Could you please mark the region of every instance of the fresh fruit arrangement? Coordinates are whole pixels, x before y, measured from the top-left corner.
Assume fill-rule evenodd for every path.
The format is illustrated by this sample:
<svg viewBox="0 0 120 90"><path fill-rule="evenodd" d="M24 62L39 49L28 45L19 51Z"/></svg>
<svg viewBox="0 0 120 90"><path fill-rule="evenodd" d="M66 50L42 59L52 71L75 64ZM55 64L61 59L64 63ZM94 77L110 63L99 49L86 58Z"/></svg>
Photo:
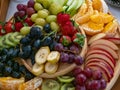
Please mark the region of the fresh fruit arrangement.
<svg viewBox="0 0 120 90"><path fill-rule="evenodd" d="M7 22L0 23L0 90L110 90L117 79L119 75L120 61L120 28L117 21L114 16L110 14L107 6L104 0L29 0L27 4L28 5L20 4L17 5L17 10L12 18Z"/></svg>

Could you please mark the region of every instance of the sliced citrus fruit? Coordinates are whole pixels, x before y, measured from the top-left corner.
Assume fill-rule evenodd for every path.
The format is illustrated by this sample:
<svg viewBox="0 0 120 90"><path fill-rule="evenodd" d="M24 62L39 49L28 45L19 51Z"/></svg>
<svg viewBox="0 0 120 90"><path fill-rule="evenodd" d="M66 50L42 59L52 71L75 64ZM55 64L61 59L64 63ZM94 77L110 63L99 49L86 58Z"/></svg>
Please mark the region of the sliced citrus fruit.
<svg viewBox="0 0 120 90"><path fill-rule="evenodd" d="M20 85L18 90L34 90L38 89L41 85L43 81L43 79L39 77L34 77L36 78L32 79L31 80ZM16 90L17 90L17 89L16 88Z"/></svg>
<svg viewBox="0 0 120 90"><path fill-rule="evenodd" d="M85 31L87 35L93 35L101 32L104 28L104 24L99 24L89 21L89 22L82 25L82 27Z"/></svg>
<svg viewBox="0 0 120 90"><path fill-rule="evenodd" d="M0 80L0 90L18 90L19 85L25 82L24 78L16 79L18 78L6 77L1 77Z"/></svg>
<svg viewBox="0 0 120 90"><path fill-rule="evenodd" d="M93 1L92 6L93 4L93 9L95 10L102 11L102 4L101 0L91 0Z"/></svg>

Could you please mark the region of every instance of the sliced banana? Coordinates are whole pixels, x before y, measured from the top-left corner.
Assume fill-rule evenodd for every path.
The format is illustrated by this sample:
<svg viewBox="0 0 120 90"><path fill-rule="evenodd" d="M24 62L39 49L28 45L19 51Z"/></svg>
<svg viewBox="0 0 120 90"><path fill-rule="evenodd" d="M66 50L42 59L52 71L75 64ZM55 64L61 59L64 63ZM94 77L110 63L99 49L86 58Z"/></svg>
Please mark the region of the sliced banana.
<svg viewBox="0 0 120 90"><path fill-rule="evenodd" d="M49 62L53 63L54 64L58 62L60 58L60 53L57 51L50 51L52 52L48 55L47 60Z"/></svg>
<svg viewBox="0 0 120 90"><path fill-rule="evenodd" d="M58 68L58 63L54 64L53 64L49 62L48 61L45 65L45 72L49 74L52 74L56 72Z"/></svg>
<svg viewBox="0 0 120 90"><path fill-rule="evenodd" d="M40 65L45 63L50 52L50 50L48 46L44 47L41 47L38 51L35 56L35 59L36 63Z"/></svg>
<svg viewBox="0 0 120 90"><path fill-rule="evenodd" d="M44 71L44 64L39 65L36 63L35 63L32 68L32 70L33 74L37 76L43 73Z"/></svg>

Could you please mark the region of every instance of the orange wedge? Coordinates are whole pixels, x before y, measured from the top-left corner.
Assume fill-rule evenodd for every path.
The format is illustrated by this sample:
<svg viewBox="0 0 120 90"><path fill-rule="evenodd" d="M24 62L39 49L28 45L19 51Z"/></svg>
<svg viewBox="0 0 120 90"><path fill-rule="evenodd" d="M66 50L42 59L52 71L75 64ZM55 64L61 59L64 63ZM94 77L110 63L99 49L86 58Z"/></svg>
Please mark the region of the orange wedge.
<svg viewBox="0 0 120 90"><path fill-rule="evenodd" d="M107 24L102 32L107 33L115 33L117 29L118 23L115 19L114 21L110 22Z"/></svg>
<svg viewBox="0 0 120 90"><path fill-rule="evenodd" d="M91 0L93 1L92 5L94 10L102 11L102 4L101 0Z"/></svg>
<svg viewBox="0 0 120 90"><path fill-rule="evenodd" d="M19 85L25 82L24 78L16 79L17 78L7 77L1 77L0 80L0 90L18 90Z"/></svg>
<svg viewBox="0 0 120 90"><path fill-rule="evenodd" d="M99 24L89 21L89 22L82 25L82 27L85 31L87 35L92 35L102 32L102 31L104 28L104 24Z"/></svg>

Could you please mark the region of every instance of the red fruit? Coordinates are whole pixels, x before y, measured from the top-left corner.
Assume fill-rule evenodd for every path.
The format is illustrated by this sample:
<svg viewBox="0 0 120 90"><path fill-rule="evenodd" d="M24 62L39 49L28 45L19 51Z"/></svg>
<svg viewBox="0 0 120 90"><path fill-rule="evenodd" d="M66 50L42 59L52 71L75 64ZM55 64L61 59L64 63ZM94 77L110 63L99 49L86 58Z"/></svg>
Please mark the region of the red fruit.
<svg viewBox="0 0 120 90"><path fill-rule="evenodd" d="M73 71L73 74L75 77L82 72L82 69L80 67L76 67Z"/></svg>
<svg viewBox="0 0 120 90"><path fill-rule="evenodd" d="M33 23L29 17L25 19L25 23L29 24L28 25L28 26L32 26L33 24Z"/></svg>
<svg viewBox="0 0 120 90"><path fill-rule="evenodd" d="M17 22L13 25L15 26L15 30L19 32L20 32L20 29L24 26L22 22Z"/></svg>
<svg viewBox="0 0 120 90"><path fill-rule="evenodd" d="M60 41L64 46L68 46L71 42L71 38L68 36L62 36L60 40Z"/></svg>
<svg viewBox="0 0 120 90"><path fill-rule="evenodd" d="M4 27L4 28L7 34L8 33L13 32L13 23L11 22L7 22Z"/></svg>

